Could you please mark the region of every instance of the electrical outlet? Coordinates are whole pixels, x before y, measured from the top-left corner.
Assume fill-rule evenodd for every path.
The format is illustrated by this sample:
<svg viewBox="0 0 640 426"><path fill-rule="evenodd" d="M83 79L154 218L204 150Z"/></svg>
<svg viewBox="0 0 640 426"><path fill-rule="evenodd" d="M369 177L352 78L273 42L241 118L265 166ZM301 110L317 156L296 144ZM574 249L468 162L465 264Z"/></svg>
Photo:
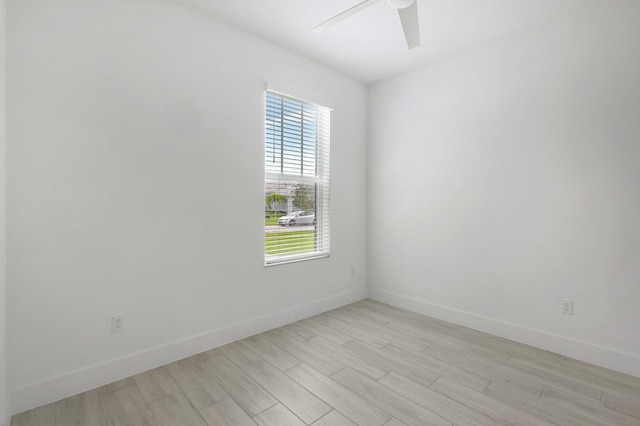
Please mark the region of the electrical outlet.
<svg viewBox="0 0 640 426"><path fill-rule="evenodd" d="M111 329L112 333L123 331L124 321L124 314L116 314L112 316Z"/></svg>
<svg viewBox="0 0 640 426"><path fill-rule="evenodd" d="M573 315L574 311L573 300L567 299L561 299L561 313L564 314L569 315Z"/></svg>
<svg viewBox="0 0 640 426"><path fill-rule="evenodd" d="M355 277L356 275L356 270L354 266L351 266L350 271L351 277Z"/></svg>

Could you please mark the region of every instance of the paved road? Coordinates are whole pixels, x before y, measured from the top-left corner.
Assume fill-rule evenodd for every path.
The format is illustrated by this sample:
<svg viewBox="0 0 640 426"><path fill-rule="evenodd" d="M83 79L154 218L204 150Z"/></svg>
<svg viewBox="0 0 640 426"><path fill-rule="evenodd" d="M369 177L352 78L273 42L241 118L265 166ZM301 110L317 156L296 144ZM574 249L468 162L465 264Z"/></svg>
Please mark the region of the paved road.
<svg viewBox="0 0 640 426"><path fill-rule="evenodd" d="M278 232L303 231L306 231L313 230L314 226L313 225L301 226L287 226L273 225L271 226L265 226L265 232L269 233Z"/></svg>

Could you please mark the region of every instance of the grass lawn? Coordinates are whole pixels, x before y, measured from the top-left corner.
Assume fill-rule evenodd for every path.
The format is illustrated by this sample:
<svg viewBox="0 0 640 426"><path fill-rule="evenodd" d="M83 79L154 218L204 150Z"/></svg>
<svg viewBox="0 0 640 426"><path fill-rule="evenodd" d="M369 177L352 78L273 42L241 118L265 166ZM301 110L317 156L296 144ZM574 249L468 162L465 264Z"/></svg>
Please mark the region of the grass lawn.
<svg viewBox="0 0 640 426"><path fill-rule="evenodd" d="M281 232L265 233L265 250L266 254L273 255L288 253L302 253L312 251L315 249L315 237L313 229L306 231L293 231Z"/></svg>
<svg viewBox="0 0 640 426"><path fill-rule="evenodd" d="M276 225L278 224L278 218L282 216L271 216L265 218L265 226Z"/></svg>

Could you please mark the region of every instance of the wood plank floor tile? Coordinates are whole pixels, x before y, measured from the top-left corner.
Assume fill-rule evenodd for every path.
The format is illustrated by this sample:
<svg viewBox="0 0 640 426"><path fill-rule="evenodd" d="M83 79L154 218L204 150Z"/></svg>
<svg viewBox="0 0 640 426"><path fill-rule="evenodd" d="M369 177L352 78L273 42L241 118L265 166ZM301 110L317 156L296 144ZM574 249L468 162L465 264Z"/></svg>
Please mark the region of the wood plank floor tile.
<svg viewBox="0 0 640 426"><path fill-rule="evenodd" d="M260 426L305 426L307 425L284 406L281 404L277 404L254 417L253 420Z"/></svg>
<svg viewBox="0 0 640 426"><path fill-rule="evenodd" d="M417 327L411 324L399 322L395 321L388 324L384 327L394 332L412 337L419 340L423 340L429 343L429 346L437 345L442 348L462 354L466 354L472 347L471 344L462 340L440 332Z"/></svg>
<svg viewBox="0 0 640 426"><path fill-rule="evenodd" d="M137 386L133 378L134 377L130 377L125 379L114 382L97 388L98 397L101 398L109 395L116 391L124 389L130 387L137 387Z"/></svg>
<svg viewBox="0 0 640 426"><path fill-rule="evenodd" d="M384 314L408 323L420 324L425 327L432 329L438 329L443 331L448 330L454 330L460 327L459 326L448 322L429 317L413 312L391 306L370 299L366 299L362 301L354 303L355 306L362 306L375 311L384 313Z"/></svg>
<svg viewBox="0 0 640 426"><path fill-rule="evenodd" d="M207 425L197 410L183 393L176 392L162 398L156 399L148 404L154 418L159 426L207 426Z"/></svg>
<svg viewBox="0 0 640 426"><path fill-rule="evenodd" d="M135 376L133 378L140 392L147 403L159 398L169 395L180 390L180 388L168 372L164 366Z"/></svg>
<svg viewBox="0 0 640 426"><path fill-rule="evenodd" d="M458 425L487 425L492 424L492 420L488 417L450 398L400 375L392 372L378 382L406 398L424 407L446 419Z"/></svg>
<svg viewBox="0 0 640 426"><path fill-rule="evenodd" d="M56 421L56 425L81 426L105 426L106 422L99 399L98 390L92 390L57 402L55 403Z"/></svg>
<svg viewBox="0 0 640 426"><path fill-rule="evenodd" d="M564 373L559 375L554 369L549 366L525 359L518 358L514 355L509 363L510 366L522 372L538 377L546 383L557 388L565 389L582 394L598 401L602 400L603 391L601 386L592 382L581 380L579 372L574 375ZM470 353L467 356L480 357L489 362L495 362L485 355Z"/></svg>
<svg viewBox="0 0 640 426"><path fill-rule="evenodd" d="M370 346L358 340L354 340L342 345L355 354L364 358L377 365L388 370L396 372L417 382L427 386L439 378L438 374L391 354L384 352L380 349Z"/></svg>
<svg viewBox="0 0 640 426"><path fill-rule="evenodd" d="M322 314L317 316L319 319L323 319L327 317L331 317L348 323L357 321L358 317L353 317L340 311L340 309L336 309L336 310L326 312Z"/></svg>
<svg viewBox="0 0 640 426"><path fill-rule="evenodd" d="M387 423L386 422L384 426L406 426L406 424L395 418L391 418Z"/></svg>
<svg viewBox="0 0 640 426"><path fill-rule="evenodd" d="M473 372L489 379L502 381L518 387L522 390L530 393L536 397L539 397L544 388L548 383L544 381L538 376L518 370L515 366L508 365L508 360L501 359L500 362L474 358L454 352L434 347L429 347L423 353L427 354L448 363Z"/></svg>
<svg viewBox="0 0 640 426"><path fill-rule="evenodd" d="M250 416L254 416L279 402L272 396L225 356L220 354L198 364L210 372L222 387Z"/></svg>
<svg viewBox="0 0 640 426"><path fill-rule="evenodd" d="M355 423L362 426L369 426L382 425L389 420L391 416L366 400L324 375L304 363L287 371L287 374L303 386L319 397Z"/></svg>
<svg viewBox="0 0 640 426"><path fill-rule="evenodd" d="M622 397L620 396L612 395L607 392L605 392L603 400L603 405L606 407L623 413L640 419L640 401L629 398Z"/></svg>
<svg viewBox="0 0 640 426"><path fill-rule="evenodd" d="M166 366L168 372L184 393L196 409L200 410L205 407L228 398L229 396L216 381L214 376L191 358L189 358L172 363Z"/></svg>
<svg viewBox="0 0 640 426"><path fill-rule="evenodd" d="M293 337L303 342L317 336L317 333L306 327L299 322L294 322L294 323L281 327L280 329L286 332Z"/></svg>
<svg viewBox="0 0 640 426"><path fill-rule="evenodd" d="M541 396L542 401L549 402L570 412L593 419L604 424L631 426L630 425L640 426L640 419L632 417L620 412L604 407L600 407L585 403L584 398L578 394L564 390L559 390L550 388L546 388Z"/></svg>
<svg viewBox="0 0 640 426"><path fill-rule="evenodd" d="M346 368L330 376L334 380L346 388L350 390L386 412L410 426L432 425L437 426L452 426L452 422L447 420L427 409L403 397L386 387L364 376L349 368Z"/></svg>
<svg viewBox="0 0 640 426"><path fill-rule="evenodd" d="M382 312L370 309L363 305L358 303L349 305L340 309L357 320L353 322L362 321L367 321L376 325L380 327L383 327L389 323L397 319L396 317L386 314Z"/></svg>
<svg viewBox="0 0 640 426"><path fill-rule="evenodd" d="M562 356L560 356L559 364L571 371L578 371L584 374L610 383L624 386L623 389L627 388L640 389L640 378L636 377L612 370L597 366L581 361Z"/></svg>
<svg viewBox="0 0 640 426"><path fill-rule="evenodd" d="M332 318L328 318L320 321L321 324L338 331L355 339L357 339L375 347L382 347L391 342L362 328L357 326L357 322L351 323L346 323Z"/></svg>
<svg viewBox="0 0 640 426"><path fill-rule="evenodd" d="M592 421L587 417L570 413L531 395L530 393L524 392L518 388L503 382L493 381L484 391L484 393L499 401L520 409L540 418L548 421L554 424L565 426L599 425L601 422Z"/></svg>
<svg viewBox="0 0 640 426"><path fill-rule="evenodd" d="M475 330L464 327L460 327L450 333L451 335L459 338L491 353L497 353L509 357L514 353L518 346L515 342Z"/></svg>
<svg viewBox="0 0 640 426"><path fill-rule="evenodd" d="M640 400L640 389L620 382L614 378L604 377L598 377L588 373L578 370L572 369L566 365L559 363L555 363L540 359L535 361L521 357L517 354L513 354L512 359L522 365L551 376L561 378L582 384L584 388L603 389L618 393L626 394L630 396L634 399ZM598 399L602 394L600 393Z"/></svg>
<svg viewBox="0 0 640 426"><path fill-rule="evenodd" d="M127 387L100 398L101 404L106 421L109 426L120 426L124 425L131 426L158 426L142 395L137 387Z"/></svg>
<svg viewBox="0 0 640 426"><path fill-rule="evenodd" d="M363 329L363 330L376 335L400 347L410 350L417 351L421 351L427 348L431 343L426 340L418 339L396 332L384 327L378 326L367 321L363 320L350 324L355 327Z"/></svg>
<svg viewBox="0 0 640 426"><path fill-rule="evenodd" d="M190 357L189 358L192 362L198 363L202 361L206 361L216 356L220 355L220 353L217 348L201 352Z"/></svg>
<svg viewBox="0 0 640 426"><path fill-rule="evenodd" d="M552 424L544 420L534 416L526 412L494 399L485 394L474 391L444 377L441 377L431 385L432 389L473 409L480 412L491 419L495 423L499 423L523 425L543 425L547 426Z"/></svg>
<svg viewBox="0 0 640 426"><path fill-rule="evenodd" d="M21 413L12 417L11 422L11 426L56 426L56 409L55 404L49 404L44 406Z"/></svg>
<svg viewBox="0 0 640 426"><path fill-rule="evenodd" d="M345 366L337 360L328 357L318 352L304 342L297 340L281 330L277 329L264 333L272 342L295 357L324 374L329 375L338 370Z"/></svg>
<svg viewBox="0 0 640 426"><path fill-rule="evenodd" d="M349 341L353 339L352 337L324 325L319 322L320 320L314 317L313 319L306 320L302 322L303 326L308 328L314 332L317 337L322 337L336 344L340 345Z"/></svg>
<svg viewBox="0 0 640 426"><path fill-rule="evenodd" d="M480 392L490 383L490 380L482 376L476 374L468 370L457 367L420 352L414 352L391 345L387 345L382 351L404 359L414 364L425 368L435 373L449 378L463 385Z"/></svg>
<svg viewBox="0 0 640 426"><path fill-rule="evenodd" d="M313 422L313 426L355 426L355 423L352 422L347 418L335 410L334 410L329 413L314 423Z"/></svg>
<svg viewBox="0 0 640 426"><path fill-rule="evenodd" d="M329 357L340 360L343 365L348 366L376 380L382 377L389 372L389 370L381 367L368 361L368 360L355 354L342 346L330 342L322 337L318 336L308 341L309 346Z"/></svg>
<svg viewBox="0 0 640 426"><path fill-rule="evenodd" d="M519 345L515 350L512 356L516 356L521 357L527 359L536 360L543 359L549 362L555 363L559 363L563 356L557 354L533 347L525 345Z"/></svg>
<svg viewBox="0 0 640 426"><path fill-rule="evenodd" d="M545 387L541 396L541 400L545 394L549 394L551 392L555 392L561 394L566 398L570 399L577 404L590 407L603 407L602 399L596 400L592 398L581 393L572 391L567 389L559 388L552 385Z"/></svg>
<svg viewBox="0 0 640 426"><path fill-rule="evenodd" d="M331 407L305 388L262 358L249 347L242 342L226 345L220 349L226 356L290 410L304 421L309 424L331 411Z"/></svg>
<svg viewBox="0 0 640 426"><path fill-rule="evenodd" d="M301 361L271 342L270 340L263 335L257 335L243 340L249 346L262 357L277 368L283 371L293 367L301 363Z"/></svg>
<svg viewBox="0 0 640 426"><path fill-rule="evenodd" d="M199 411L201 415L204 418L208 426L255 426L256 424L242 408L231 398L228 398L222 401L217 402Z"/></svg>

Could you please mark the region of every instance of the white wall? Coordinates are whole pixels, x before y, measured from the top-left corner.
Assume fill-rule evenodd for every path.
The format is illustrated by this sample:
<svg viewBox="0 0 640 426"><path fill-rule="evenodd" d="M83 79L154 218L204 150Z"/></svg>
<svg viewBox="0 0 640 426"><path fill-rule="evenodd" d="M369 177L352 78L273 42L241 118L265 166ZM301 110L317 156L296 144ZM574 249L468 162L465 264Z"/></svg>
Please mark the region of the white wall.
<svg viewBox="0 0 640 426"><path fill-rule="evenodd" d="M412 72L373 85L370 90L369 135L369 293L377 299L577 357L640 376L640 190L640 48L640 1L609 1L605 6L447 58ZM560 315L560 297L575 300L575 316Z"/></svg>
<svg viewBox="0 0 640 426"><path fill-rule="evenodd" d="M48 1L18 0L9 3L9 180L9 334L13 412L18 412L258 331L360 299L366 294L366 191L366 86L238 31L176 2L73 0ZM331 101L335 109L332 116L332 250L331 258L265 268L263 264L264 189L263 184L263 88L266 80L282 83ZM110 333L110 316L115 313L125 313L125 332Z"/></svg>
<svg viewBox="0 0 640 426"><path fill-rule="evenodd" d="M7 138L6 125L6 0L0 0L0 426L8 426L9 420L7 369L7 346L6 327L7 323L6 308L6 291L7 285L6 256L7 242L6 221L6 190L7 186L6 159Z"/></svg>

